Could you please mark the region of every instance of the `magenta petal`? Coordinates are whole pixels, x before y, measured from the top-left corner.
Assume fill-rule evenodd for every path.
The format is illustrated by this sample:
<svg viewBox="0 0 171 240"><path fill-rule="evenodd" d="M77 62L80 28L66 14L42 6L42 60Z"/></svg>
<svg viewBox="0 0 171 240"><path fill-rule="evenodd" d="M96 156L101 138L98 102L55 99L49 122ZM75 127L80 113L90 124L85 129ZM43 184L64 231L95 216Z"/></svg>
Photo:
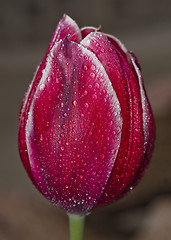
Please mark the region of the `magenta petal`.
<svg viewBox="0 0 171 240"><path fill-rule="evenodd" d="M99 28L91 27L93 26L89 26L85 27L81 28L80 32L81 30L82 39L83 39L89 34L92 32L99 32L100 30L100 26Z"/></svg>
<svg viewBox="0 0 171 240"><path fill-rule="evenodd" d="M143 89L141 81L137 75L138 68L133 60L123 45L116 39L101 33L91 33L86 38L81 41L81 44L94 52L104 67L113 85L120 103L123 122L121 142L119 151L111 174L106 187L101 197L98 202L98 204L106 204L117 199L122 195L129 191L137 182L138 178L140 178L140 168L142 173L149 159L147 156L146 158L147 144L149 153L152 151L153 135L154 131L151 131L150 126L154 125L151 111L149 111L150 108L146 99L146 96Z"/></svg>
<svg viewBox="0 0 171 240"><path fill-rule="evenodd" d="M144 88L138 60L134 54L126 49L124 45L115 37L100 32L100 30L93 27L85 27L80 30L75 22L65 14L60 21L54 33L45 55L24 98L20 112L18 141L21 159L28 174L34 184L44 196L54 204L70 214L83 214L98 206L110 203L120 198L134 187L142 176L151 156L154 144L155 126L151 109Z"/></svg>
<svg viewBox="0 0 171 240"><path fill-rule="evenodd" d="M29 113L26 127L27 139L27 146L30 164L34 170L37 166L42 172L33 171L34 178L37 185L41 188L44 195L56 205L70 213L74 213L81 214L90 210L95 204L102 193L107 182L115 161L120 144L122 125L122 120L120 110L120 105L110 81L103 67L94 54L85 48L70 41L67 38L56 44L48 57L47 64L35 93ZM44 190L44 182L46 182L46 187Z"/></svg>
<svg viewBox="0 0 171 240"><path fill-rule="evenodd" d="M51 40L44 58L42 62L38 68L36 72L32 82L23 100L23 102L20 113L20 119L19 134L18 139L19 137L19 150L21 158L30 178L33 182L34 184L34 180L32 174L32 169L30 168L30 164L28 158L27 148L26 143L26 135L25 131L22 130L25 129L28 116L28 111L29 113L31 103L36 90L40 80L42 76L42 73L45 67L46 63L46 59L49 52L52 48L56 42L68 36L69 39L76 42L79 42L81 38L81 34L79 29L76 23L68 16L64 14L63 18L59 22Z"/></svg>
<svg viewBox="0 0 171 240"><path fill-rule="evenodd" d="M81 33L79 28L75 21L68 16L69 15L64 14L63 18L60 20L55 31L54 30L52 41L51 39L50 47L51 45L50 50L53 47L54 43L58 42L58 41L63 39L67 36L69 37L67 38L74 42L79 43L81 39Z"/></svg>

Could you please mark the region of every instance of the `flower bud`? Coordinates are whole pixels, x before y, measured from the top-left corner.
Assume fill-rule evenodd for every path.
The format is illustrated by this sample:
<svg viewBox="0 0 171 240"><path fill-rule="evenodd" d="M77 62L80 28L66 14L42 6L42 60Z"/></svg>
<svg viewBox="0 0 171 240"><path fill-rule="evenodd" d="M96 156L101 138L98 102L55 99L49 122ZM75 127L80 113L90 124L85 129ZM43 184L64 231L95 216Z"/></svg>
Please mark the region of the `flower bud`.
<svg viewBox="0 0 171 240"><path fill-rule="evenodd" d="M154 122L151 109L144 88L138 61L133 53L129 52L117 38L104 33L93 27L81 28L69 17L65 14L60 21L54 33L44 58L38 69L28 90L24 97L20 113L19 124L19 150L22 162L32 182L41 193L54 204L70 214L84 214L99 206L110 203L120 198L134 188L148 164L152 152L154 140Z"/></svg>

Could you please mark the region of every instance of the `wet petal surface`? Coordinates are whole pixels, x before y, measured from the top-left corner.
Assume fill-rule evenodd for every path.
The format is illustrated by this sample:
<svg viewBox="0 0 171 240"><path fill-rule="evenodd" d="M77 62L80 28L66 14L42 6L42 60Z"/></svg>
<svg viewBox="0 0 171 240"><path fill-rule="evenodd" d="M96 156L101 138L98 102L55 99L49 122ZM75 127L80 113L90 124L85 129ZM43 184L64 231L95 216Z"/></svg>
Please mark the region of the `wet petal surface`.
<svg viewBox="0 0 171 240"><path fill-rule="evenodd" d="M123 121L122 135L120 147L115 164L106 187L103 194L99 200L98 204L106 204L119 198L127 192L131 190L136 183L135 178L140 177L139 170L140 168L143 173L142 163L146 167L144 155L146 146L145 135L143 114L149 106L145 106L143 101L145 96L142 92L143 91L137 76L135 68L131 62L131 56L127 52L124 46L116 39L101 33L91 33L86 38L81 41L81 44L94 52L104 67L112 83L118 97L121 106L121 110ZM151 113L148 112L148 125L150 125Z"/></svg>
<svg viewBox="0 0 171 240"><path fill-rule="evenodd" d="M76 213L85 212L92 208L102 193L114 165L115 160L120 144L122 125L122 121L119 103L114 90L108 77L103 67L94 54L85 48L70 41L67 38L55 46L49 55L47 64L33 100L26 128L27 136L27 145L30 162L33 167L38 165L42 172L42 178L48 189L48 198L55 204L67 211ZM40 175L35 172L34 176L41 189L41 181L37 181Z"/></svg>

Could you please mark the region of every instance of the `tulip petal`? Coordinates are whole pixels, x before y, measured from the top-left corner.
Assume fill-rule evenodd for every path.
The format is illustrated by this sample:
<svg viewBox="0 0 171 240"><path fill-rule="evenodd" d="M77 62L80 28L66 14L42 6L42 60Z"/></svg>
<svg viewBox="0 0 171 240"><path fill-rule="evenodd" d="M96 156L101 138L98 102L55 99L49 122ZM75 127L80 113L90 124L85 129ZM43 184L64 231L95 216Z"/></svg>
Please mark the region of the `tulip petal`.
<svg viewBox="0 0 171 240"><path fill-rule="evenodd" d="M69 40L74 42L79 43L81 39L81 33L79 28L75 21L68 16L69 15L64 14L62 19L59 22L56 29L55 30L53 34L53 36L50 43L50 48L51 50L54 45L54 44L60 40L65 38L67 36Z"/></svg>
<svg viewBox="0 0 171 240"><path fill-rule="evenodd" d="M101 197L98 202L98 204L106 204L117 199L131 189L135 184L135 180L139 174L139 170L144 171L142 166L147 159L145 158L146 144L147 146L144 125L150 125L151 118L152 120L151 112L148 111L149 107L147 103L142 107L145 96L142 91L143 88L141 86L136 72L135 67L132 63L133 60L125 48L116 38L100 33L91 33L80 42L85 47L94 52L104 67L113 85L120 103L123 122L121 143L117 158L106 187ZM144 111L147 117L144 120ZM149 147L149 152L151 152L151 147ZM145 123L146 119L149 122Z"/></svg>
<svg viewBox="0 0 171 240"><path fill-rule="evenodd" d="M116 94L106 73L102 65L93 53L80 45L72 42L66 38L54 46L48 57L47 63L33 99L28 116L26 128L27 136L27 146L30 164L34 168L42 169L41 178L39 182L40 173L33 172L37 184L41 187L42 180L46 183L45 192L48 188L48 193L43 194L56 205L70 213L82 214L88 211L94 206L101 195L108 180L116 158L120 144L122 126L121 109Z"/></svg>
<svg viewBox="0 0 171 240"><path fill-rule="evenodd" d="M100 31L100 27L98 28L96 28L91 26L88 26L81 28L80 32L81 31L82 40L83 39L89 34L92 32L96 32Z"/></svg>
<svg viewBox="0 0 171 240"><path fill-rule="evenodd" d="M70 40L75 42L79 42L81 38L81 34L77 24L70 17L65 14L64 14L63 18L60 20L54 33L43 60L36 72L32 82L27 92L24 97L20 112L20 122L18 140L19 138L19 150L21 158L23 161L24 166L27 171L29 176L33 182L35 185L35 183L34 179L32 175L32 171L28 158L26 142L26 136L25 131L22 130L25 129L28 116L28 115L32 101L34 95L40 80L42 76L42 73L46 65L46 60L47 56L54 45L55 43L64 38L65 38L67 35Z"/></svg>

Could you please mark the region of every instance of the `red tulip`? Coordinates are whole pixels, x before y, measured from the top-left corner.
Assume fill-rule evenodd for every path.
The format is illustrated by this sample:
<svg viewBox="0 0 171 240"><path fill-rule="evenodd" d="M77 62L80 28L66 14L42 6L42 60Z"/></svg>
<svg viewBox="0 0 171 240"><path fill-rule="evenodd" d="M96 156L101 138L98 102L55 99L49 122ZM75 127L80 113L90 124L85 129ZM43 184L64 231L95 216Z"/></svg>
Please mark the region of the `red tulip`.
<svg viewBox="0 0 171 240"><path fill-rule="evenodd" d="M65 14L58 24L44 58L38 69L30 86L24 98L20 114L19 125L19 150L22 161L27 172L33 183L44 196L54 204L70 214L84 214L101 205L108 204L121 197L133 188L141 177L149 162L153 147L154 139L154 122L151 109L144 88L139 65L135 56L127 50L121 42L113 36L100 32L97 28L89 27L79 29L76 23Z"/></svg>

